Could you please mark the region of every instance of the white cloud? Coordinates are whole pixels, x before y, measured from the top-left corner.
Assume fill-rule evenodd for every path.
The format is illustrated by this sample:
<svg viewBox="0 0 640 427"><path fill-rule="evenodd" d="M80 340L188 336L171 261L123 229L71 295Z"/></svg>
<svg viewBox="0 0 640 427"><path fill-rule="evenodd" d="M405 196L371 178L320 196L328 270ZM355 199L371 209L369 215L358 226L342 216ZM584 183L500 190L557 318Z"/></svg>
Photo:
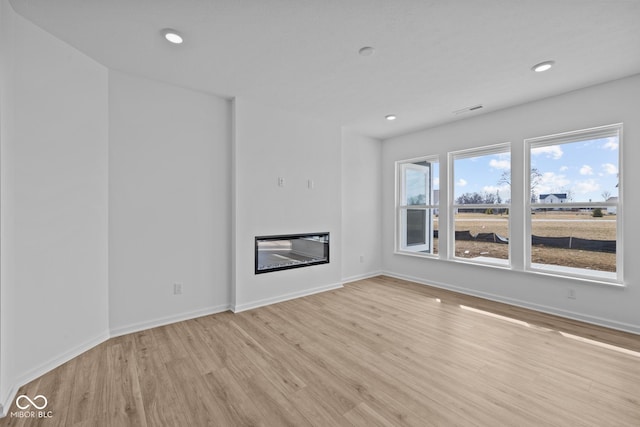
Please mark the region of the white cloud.
<svg viewBox="0 0 640 427"><path fill-rule="evenodd" d="M458 186L459 186L463 187L467 185L467 181L461 178L460 178L456 184Z"/></svg>
<svg viewBox="0 0 640 427"><path fill-rule="evenodd" d="M531 151L532 155L539 155L544 154L548 158L552 158L556 160L561 158L563 154L562 148L558 145L553 145L549 146L544 146L533 148Z"/></svg>
<svg viewBox="0 0 640 427"><path fill-rule="evenodd" d="M502 186L484 186L482 191L485 193L491 194L495 194L498 192L500 196L503 201L506 200L510 199L511 195L510 194L510 185L506 184Z"/></svg>
<svg viewBox="0 0 640 427"><path fill-rule="evenodd" d="M608 163L606 163L602 165L602 167L606 174L614 175L618 173L618 169L614 164Z"/></svg>
<svg viewBox="0 0 640 427"><path fill-rule="evenodd" d="M584 165L580 168L579 173L582 175L592 175L594 174L593 169L591 166L587 165Z"/></svg>
<svg viewBox="0 0 640 427"><path fill-rule="evenodd" d="M559 169L559 171L563 172L569 170L569 167L567 166L561 166Z"/></svg>
<svg viewBox="0 0 640 427"><path fill-rule="evenodd" d="M553 172L544 172L541 177L538 184L535 189L535 192L539 194L544 194L558 192L563 188L567 187L571 182L565 175L557 174Z"/></svg>
<svg viewBox="0 0 640 427"><path fill-rule="evenodd" d="M509 170L511 166L510 160L505 160L491 159L489 164L492 168L505 170Z"/></svg>
<svg viewBox="0 0 640 427"><path fill-rule="evenodd" d="M581 194L585 194L597 191L601 188L600 187L597 181L593 179L588 180L576 182L574 189L577 193Z"/></svg>
<svg viewBox="0 0 640 427"><path fill-rule="evenodd" d="M619 144L617 138L612 137L608 137L602 147L603 148L608 149L613 151L618 149Z"/></svg>

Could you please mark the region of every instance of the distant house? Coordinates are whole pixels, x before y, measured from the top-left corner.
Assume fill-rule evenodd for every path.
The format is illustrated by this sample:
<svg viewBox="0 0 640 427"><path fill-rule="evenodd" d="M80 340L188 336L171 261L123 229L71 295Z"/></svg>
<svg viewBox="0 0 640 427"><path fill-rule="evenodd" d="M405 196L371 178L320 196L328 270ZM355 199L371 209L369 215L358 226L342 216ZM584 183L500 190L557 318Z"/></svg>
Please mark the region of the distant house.
<svg viewBox="0 0 640 427"><path fill-rule="evenodd" d="M539 199L541 203L555 204L562 203L567 203L567 193L552 193L550 194L540 194ZM550 210L561 210L561 208L555 207Z"/></svg>
<svg viewBox="0 0 640 427"><path fill-rule="evenodd" d="M539 199L541 204L542 203L563 203L567 202L567 193L554 193L550 194L540 194Z"/></svg>
<svg viewBox="0 0 640 427"><path fill-rule="evenodd" d="M610 206L608 207L607 208L607 213L612 215L617 214L617 208L614 206ZM607 199L606 202L612 202L617 203L618 201L618 197L616 196L612 196Z"/></svg>

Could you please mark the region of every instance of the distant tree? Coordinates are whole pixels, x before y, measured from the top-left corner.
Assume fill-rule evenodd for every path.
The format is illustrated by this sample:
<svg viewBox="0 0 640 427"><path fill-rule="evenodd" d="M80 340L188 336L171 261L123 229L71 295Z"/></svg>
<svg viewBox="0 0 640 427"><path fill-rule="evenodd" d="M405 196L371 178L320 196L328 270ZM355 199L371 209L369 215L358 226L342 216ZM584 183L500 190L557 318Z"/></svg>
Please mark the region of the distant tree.
<svg viewBox="0 0 640 427"><path fill-rule="evenodd" d="M491 193L485 192L484 194L477 192L472 193L465 193L458 197L455 202L458 204L496 204L501 203L498 195Z"/></svg>
<svg viewBox="0 0 640 427"><path fill-rule="evenodd" d="M603 213L601 208L595 208L592 212L592 216L595 217L599 218L603 217Z"/></svg>
<svg viewBox="0 0 640 427"><path fill-rule="evenodd" d="M537 186L541 183L543 174L536 168L532 168L530 178L530 194L531 202L535 202L537 199L537 194L535 190ZM510 169L503 172L498 182L499 185L506 185L511 186L511 171Z"/></svg>
<svg viewBox="0 0 640 427"><path fill-rule="evenodd" d="M501 175L501 176L498 181L498 184L501 185L506 185L504 184L511 186L511 170L509 169L510 170L505 170Z"/></svg>
<svg viewBox="0 0 640 427"><path fill-rule="evenodd" d="M570 189L567 189L564 191L567 195L567 199L569 202L573 202L575 197L574 192L574 191Z"/></svg>
<svg viewBox="0 0 640 427"><path fill-rule="evenodd" d="M456 203L459 204L482 204L484 203L484 199L483 195L477 192L473 193L465 193L460 196L456 199Z"/></svg>
<svg viewBox="0 0 640 427"><path fill-rule="evenodd" d="M496 190L496 198L497 204L502 204L502 198L500 197L499 190Z"/></svg>
<svg viewBox="0 0 640 427"><path fill-rule="evenodd" d="M611 192L608 191L608 190L604 190L601 195L604 201L607 201L611 196Z"/></svg>
<svg viewBox="0 0 640 427"><path fill-rule="evenodd" d="M422 194L418 194L420 195L410 197L407 201L408 205L425 205L426 203L426 195Z"/></svg>
<svg viewBox="0 0 640 427"><path fill-rule="evenodd" d="M484 196L484 202L482 203L489 204L496 204L496 197L494 194L490 193L485 193Z"/></svg>

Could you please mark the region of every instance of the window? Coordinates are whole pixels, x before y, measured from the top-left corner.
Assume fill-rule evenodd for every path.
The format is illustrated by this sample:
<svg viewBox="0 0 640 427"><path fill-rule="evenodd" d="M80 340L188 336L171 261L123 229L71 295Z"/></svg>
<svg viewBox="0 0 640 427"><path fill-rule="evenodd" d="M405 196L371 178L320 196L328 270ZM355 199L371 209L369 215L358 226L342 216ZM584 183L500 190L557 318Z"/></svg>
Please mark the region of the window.
<svg viewBox="0 0 640 427"><path fill-rule="evenodd" d="M511 194L511 161L509 144L499 144L483 148L450 153L451 183L450 181L452 198L450 223L454 225L450 240L454 244L450 245L452 257L492 264L509 265L509 237L510 231L509 213Z"/></svg>
<svg viewBox="0 0 640 427"><path fill-rule="evenodd" d="M398 177L396 224L397 222L396 245L397 251L423 255L433 255L438 253L438 238L439 169L437 158L427 157L395 163Z"/></svg>
<svg viewBox="0 0 640 427"><path fill-rule="evenodd" d="M526 140L527 168L529 172L526 187L529 192L526 211L528 215L526 256L528 269L564 275L592 278L608 281L621 281L621 258L618 246L621 234L620 187L621 124Z"/></svg>
<svg viewBox="0 0 640 427"><path fill-rule="evenodd" d="M396 207L395 252L401 254L441 258L573 278L603 283L623 284L622 225L622 124L612 125L523 140L524 165L516 162L517 170L512 170L511 145L506 143L448 153L448 160L442 172L446 177L446 204L440 207L438 201L440 194L438 156L432 156L396 162ZM512 193L518 204L515 208L517 237L511 240ZM448 227L439 235L439 222L441 212ZM512 265L512 249L518 255Z"/></svg>

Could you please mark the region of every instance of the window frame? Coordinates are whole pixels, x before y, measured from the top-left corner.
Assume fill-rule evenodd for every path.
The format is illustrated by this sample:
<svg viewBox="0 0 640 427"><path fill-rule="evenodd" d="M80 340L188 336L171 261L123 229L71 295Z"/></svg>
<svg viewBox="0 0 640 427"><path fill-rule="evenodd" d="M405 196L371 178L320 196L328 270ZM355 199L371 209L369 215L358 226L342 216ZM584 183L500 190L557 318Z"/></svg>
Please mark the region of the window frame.
<svg viewBox="0 0 640 427"><path fill-rule="evenodd" d="M448 249L447 258L454 261L508 269L513 269L512 261L513 259L512 254L513 248L511 243L512 225L511 215L512 213L512 203L492 204L459 204L455 203L455 169L454 164L456 159L460 159L478 157L503 153L508 152L511 165L510 170L512 170L512 151L510 142L505 142L473 148L448 152L448 192L449 196L448 209L448 228L447 232L448 240ZM491 208L508 209L509 215L507 220L508 224L509 241L508 246L508 258L505 262L498 258L491 260L476 260L472 258L466 258L455 256L455 249L456 243L455 235L456 227L455 216L456 210L460 207L474 209Z"/></svg>
<svg viewBox="0 0 640 427"><path fill-rule="evenodd" d="M440 251L433 253L433 226L431 229L431 252L414 251L403 249L403 217L402 212L411 209L429 211L433 216L433 210L440 210L439 198L435 198L433 192L435 191L432 184L431 192L432 190L431 204L417 205L407 205L402 203L402 199L405 192L403 169L403 165L410 164L414 164L419 162L438 163L438 172L440 165L440 160L438 155L430 155L402 160L395 161L395 201L394 220L395 224L394 231L394 253L425 258L440 258ZM430 167L431 182L433 183L434 177L440 179L434 176L433 167Z"/></svg>
<svg viewBox="0 0 640 427"><path fill-rule="evenodd" d="M577 279L613 285L624 285L623 262L623 223L623 175L622 171L623 147L623 123L602 126L524 139L525 172L523 193L525 205L524 213L524 271L560 277ZM589 202L533 203L531 195L531 152L534 148L578 142L608 137L616 136L618 140L618 198L616 202ZM566 266L557 266L532 262L532 210L538 208L552 208L559 207L564 209L581 208L601 208L616 207L616 268L615 277L599 270L591 270Z"/></svg>

